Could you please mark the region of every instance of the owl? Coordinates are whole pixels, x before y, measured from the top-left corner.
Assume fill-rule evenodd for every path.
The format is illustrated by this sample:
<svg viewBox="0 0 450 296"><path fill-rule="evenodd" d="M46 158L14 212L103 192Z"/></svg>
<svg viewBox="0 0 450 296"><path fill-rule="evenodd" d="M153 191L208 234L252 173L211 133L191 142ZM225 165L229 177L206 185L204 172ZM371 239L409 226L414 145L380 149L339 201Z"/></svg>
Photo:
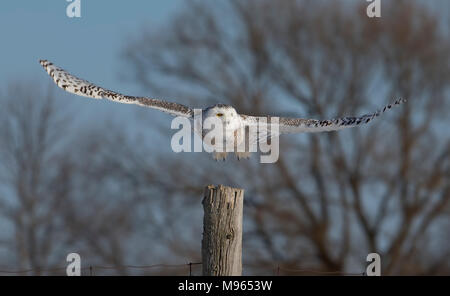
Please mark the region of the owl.
<svg viewBox="0 0 450 296"><path fill-rule="evenodd" d="M236 109L229 105L223 104L217 104L201 109L201 120L193 122L194 130L205 142L209 131L205 128L205 122L213 120L221 124L222 134L222 139L217 141L217 137L204 144L216 146L218 141L222 141L227 149L213 150L213 158L217 160L225 160L229 152L234 152L238 159L248 158L251 152L249 148L252 144L267 140L282 134L286 134L335 131L367 124L380 115L393 107L405 102L405 99L399 99L372 113L354 117L343 117L325 120L266 116L251 116L238 113ZM179 116L194 120L194 109L181 104L153 98L136 96L130 96L106 89L74 76L46 60L40 60L41 65L59 87L70 93L85 97L97 99L106 99L120 103L134 104L162 111L173 116ZM251 138L246 129L257 126L257 133ZM226 143L232 143L231 147Z"/></svg>

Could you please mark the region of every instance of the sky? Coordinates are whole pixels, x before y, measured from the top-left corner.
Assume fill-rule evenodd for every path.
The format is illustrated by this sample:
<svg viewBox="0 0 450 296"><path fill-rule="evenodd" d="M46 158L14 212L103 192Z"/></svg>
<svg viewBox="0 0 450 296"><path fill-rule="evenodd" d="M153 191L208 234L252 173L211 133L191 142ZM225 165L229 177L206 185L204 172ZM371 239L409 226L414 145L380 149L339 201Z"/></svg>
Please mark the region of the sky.
<svg viewBox="0 0 450 296"><path fill-rule="evenodd" d="M183 1L177 0L154 0L150 1L144 0L125 1L117 0L81 0L81 18L69 18L66 14L66 7L71 3L66 0L23 0L19 1L7 0L0 3L0 36L2 36L0 77L1 81L7 81L11 78L22 77L23 73L27 73L31 76L42 76L37 63L40 58L49 59L66 68L82 73L86 73L92 78L110 85L115 85L118 81L117 74L118 70L116 62L127 36L134 33L143 25L154 25L161 24L176 8Z"/></svg>
<svg viewBox="0 0 450 296"><path fill-rule="evenodd" d="M139 112L137 106L124 105L106 101L88 100L66 93L54 85L38 63L38 59L47 59L73 74L103 87L131 95L151 96L153 94L143 93L137 85L125 80L121 74L121 68L124 64L121 53L127 41L141 32L142 28L160 30L164 30L165 25L172 20L172 16L181 5L185 5L186 1L180 0L135 0L131 1L115 0L81 0L81 18L69 18L66 14L66 8L70 4L69 0L2 0L0 6L0 91L12 82L20 81L37 83L52 90L58 98L67 99L63 101L72 112L78 112L84 120L99 120L98 115L117 116L131 124L132 120L125 120ZM170 125L170 118L157 112L147 112L148 116L161 118L164 124ZM443 3L447 0L434 0L433 4ZM437 8L443 5L430 5Z"/></svg>
<svg viewBox="0 0 450 296"><path fill-rule="evenodd" d="M21 80L48 86L52 83L38 63L38 59L46 59L82 78L90 81L100 86L132 95L145 95L134 84L127 82L120 78L121 62L120 55L128 39L138 33L142 27L157 27L163 25L183 2L182 0L135 0L131 1L111 0L81 0L81 18L69 18L66 13L67 6L71 3L67 0L2 0L0 4L0 51L1 55L0 70L0 89L6 87L9 83ZM112 112L116 115L136 110L134 106L125 107L109 102L100 102L96 100L74 99L76 96L68 95L53 85L55 95L72 99L68 104L72 104L86 118L91 118L93 114Z"/></svg>
<svg viewBox="0 0 450 296"><path fill-rule="evenodd" d="M115 0L81 0L81 18L69 18L66 14L66 9L72 0L2 0L0 6L0 51L1 55L0 70L0 89L10 82L18 80L29 80L45 83L49 82L38 62L39 59L47 59L74 74L104 87L134 95L150 95L139 93L137 86L120 79L121 62L120 55L127 39L140 32L142 27L159 29L164 28L164 24L171 20L171 15L187 1L179 0L135 0L131 1ZM441 4L442 0L434 0ZM91 103L86 103L92 106L97 104ZM62 90L56 94L63 94Z"/></svg>
<svg viewBox="0 0 450 296"><path fill-rule="evenodd" d="M129 36L138 32L141 27L162 26L185 0L135 0L131 1L113 0L81 0L81 18L69 18L66 14L66 7L70 4L69 0L2 0L0 6L0 29L1 43L0 82L5 83L17 78L22 79L25 73L30 79L43 79L42 70L36 66L39 59L48 59L64 68L94 81L107 87L115 86L124 87L132 87L129 85L121 85L118 73L120 73L120 52Z"/></svg>

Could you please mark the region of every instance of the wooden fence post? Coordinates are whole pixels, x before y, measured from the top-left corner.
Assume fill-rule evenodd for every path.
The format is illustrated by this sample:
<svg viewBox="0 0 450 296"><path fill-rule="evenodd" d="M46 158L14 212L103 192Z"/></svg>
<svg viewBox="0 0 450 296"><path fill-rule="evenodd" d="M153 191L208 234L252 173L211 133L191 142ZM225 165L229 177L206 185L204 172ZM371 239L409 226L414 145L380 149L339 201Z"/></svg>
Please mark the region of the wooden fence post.
<svg viewBox="0 0 450 296"><path fill-rule="evenodd" d="M204 198L202 202L204 210L202 250L202 269L203 275L210 276L237 276L242 275L242 234L243 204L244 190L221 185L216 186L210 185L205 188Z"/></svg>

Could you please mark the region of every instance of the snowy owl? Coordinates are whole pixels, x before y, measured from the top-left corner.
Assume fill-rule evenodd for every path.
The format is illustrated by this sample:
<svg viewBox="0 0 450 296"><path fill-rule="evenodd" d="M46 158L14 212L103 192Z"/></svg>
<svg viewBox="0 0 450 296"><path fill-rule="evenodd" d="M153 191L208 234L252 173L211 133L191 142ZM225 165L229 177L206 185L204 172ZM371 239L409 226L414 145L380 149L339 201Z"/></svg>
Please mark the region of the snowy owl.
<svg viewBox="0 0 450 296"><path fill-rule="evenodd" d="M225 130L224 137L224 142L231 139L234 144L233 151L236 155L238 159L249 157L250 152L255 152L248 149L248 143L244 150L237 150L237 146L249 140L246 135L245 131L247 127L258 125L262 121L271 122L276 122L276 129L270 128L263 130L259 129L254 141L260 142L281 134L309 132L317 132L334 131L369 123L373 119L395 106L407 101L403 99L398 99L393 103L385 106L384 108L373 113L355 117L344 117L328 120L323 120L265 116L259 117L240 114L231 106L223 104L219 104L201 109L201 119L200 123L204 123L208 119L220 120ZM131 96L121 94L95 85L85 80L76 77L46 60L40 60L40 63L47 72L53 79L57 86L68 92L78 95L98 99L107 99L120 103L135 104L159 110L170 114L177 117L182 117L194 120L194 109L180 104L152 98ZM206 133L201 124L194 122L194 131L199 134L203 142ZM231 151L226 149L226 152L219 151L214 151L213 155L216 160L225 160L227 153Z"/></svg>

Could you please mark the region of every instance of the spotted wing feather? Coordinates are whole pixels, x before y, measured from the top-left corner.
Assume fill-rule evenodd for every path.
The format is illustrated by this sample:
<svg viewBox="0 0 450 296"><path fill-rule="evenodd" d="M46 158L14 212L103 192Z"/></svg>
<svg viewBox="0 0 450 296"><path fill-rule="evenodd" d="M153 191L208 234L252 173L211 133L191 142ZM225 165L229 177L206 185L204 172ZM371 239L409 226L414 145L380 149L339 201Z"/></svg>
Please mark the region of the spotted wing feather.
<svg viewBox="0 0 450 296"><path fill-rule="evenodd" d="M354 127L368 123L385 112L393 107L401 104L407 101L404 99L397 99L394 103L386 105L382 109L370 114L366 114L361 116L353 117L343 117L335 119L327 120L306 119L292 118L286 118L282 117L279 119L280 123L280 132L283 133L310 132L314 132L333 131L348 128Z"/></svg>
<svg viewBox="0 0 450 296"><path fill-rule="evenodd" d="M373 113L355 117L343 117L335 119L325 120L296 118L278 117L278 132L274 133L270 127L265 130L259 130L258 141L260 141L264 138L269 138L281 134L293 133L312 132L319 132L334 131L366 124L393 107L406 102L406 99L397 99L394 103L386 105L384 108ZM257 125L261 118L253 116L240 115L245 125ZM268 123L274 122L274 117L266 116L265 119Z"/></svg>
<svg viewBox="0 0 450 296"><path fill-rule="evenodd" d="M56 84L58 86L68 92L81 96L98 99L108 99L120 103L135 104L159 110L170 114L174 116L181 116L190 118L193 117L193 113L192 109L183 105L156 99L144 97L127 96L95 85L88 81L79 78L72 75L63 69L56 66L52 63L46 60L40 60L40 63Z"/></svg>

